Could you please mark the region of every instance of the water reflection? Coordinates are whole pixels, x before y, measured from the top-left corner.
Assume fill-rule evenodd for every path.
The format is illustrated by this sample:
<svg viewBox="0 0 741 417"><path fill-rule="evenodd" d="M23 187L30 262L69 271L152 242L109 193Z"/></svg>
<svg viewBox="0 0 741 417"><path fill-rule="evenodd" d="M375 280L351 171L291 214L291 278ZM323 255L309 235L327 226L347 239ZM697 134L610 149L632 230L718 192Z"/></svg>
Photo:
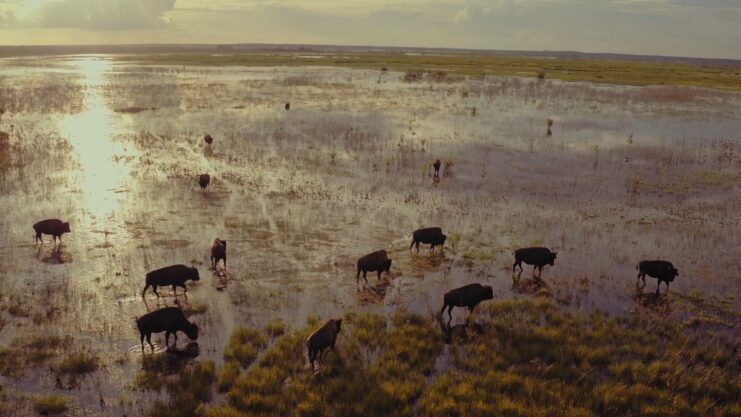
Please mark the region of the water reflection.
<svg viewBox="0 0 741 417"><path fill-rule="evenodd" d="M101 220L109 216L118 208L123 188L130 173L130 166L115 160L128 152L121 143L114 141L115 134L121 130L116 124L116 115L105 103L104 97L105 77L112 69L112 62L105 57L87 56L73 60L72 64L83 77L81 81L84 85L83 112L66 116L60 122L60 133L68 139L76 151L81 170L79 178L73 177L74 184L73 188L81 191L83 198L83 205L94 220Z"/></svg>

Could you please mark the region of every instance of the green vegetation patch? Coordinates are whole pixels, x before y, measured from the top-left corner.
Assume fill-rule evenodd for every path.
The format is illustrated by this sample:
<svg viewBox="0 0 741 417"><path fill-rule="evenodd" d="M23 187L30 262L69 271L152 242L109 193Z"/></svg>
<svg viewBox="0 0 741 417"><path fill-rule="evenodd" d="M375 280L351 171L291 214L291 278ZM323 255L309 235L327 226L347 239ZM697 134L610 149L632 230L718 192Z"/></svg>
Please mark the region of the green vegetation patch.
<svg viewBox="0 0 741 417"><path fill-rule="evenodd" d="M429 54L409 55L401 53L348 53L314 54L320 58L284 53L196 54L160 54L119 56L121 60L154 65L236 66L332 66L364 69L391 70L405 72L404 80L410 82L424 81L443 82L455 80L461 76L519 76L576 81L634 85L671 85L694 86L741 91L741 78L737 74L738 68L730 66L699 65L687 63L619 60L550 58L473 54Z"/></svg>

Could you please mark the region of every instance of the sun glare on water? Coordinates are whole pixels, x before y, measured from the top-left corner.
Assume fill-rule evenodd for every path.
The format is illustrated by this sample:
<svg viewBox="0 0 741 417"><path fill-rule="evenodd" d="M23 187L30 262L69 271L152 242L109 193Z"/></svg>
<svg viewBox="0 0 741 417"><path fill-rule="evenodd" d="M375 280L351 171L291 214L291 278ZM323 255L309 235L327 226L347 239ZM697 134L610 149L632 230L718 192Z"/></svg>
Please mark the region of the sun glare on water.
<svg viewBox="0 0 741 417"><path fill-rule="evenodd" d="M112 64L108 59L101 57L81 57L73 62L73 66L81 73L84 86L84 110L79 113L67 116L60 121L60 133L68 139L75 149L81 168L81 176L77 184L73 184L73 189L79 189L84 197L84 206L94 220L100 221L114 214L119 205L120 199L130 173L130 167L126 164L115 161L114 157L129 153L121 143L114 141L114 135L121 129L117 122L115 113L106 105L103 90L106 84L105 75L112 70Z"/></svg>

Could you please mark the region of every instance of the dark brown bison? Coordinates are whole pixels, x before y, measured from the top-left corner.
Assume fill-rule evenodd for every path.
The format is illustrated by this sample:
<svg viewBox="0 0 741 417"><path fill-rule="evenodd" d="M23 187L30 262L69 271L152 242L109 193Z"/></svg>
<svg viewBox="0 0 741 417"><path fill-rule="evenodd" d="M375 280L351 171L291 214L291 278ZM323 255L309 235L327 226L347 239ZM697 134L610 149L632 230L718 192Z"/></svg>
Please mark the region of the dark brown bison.
<svg viewBox="0 0 741 417"><path fill-rule="evenodd" d="M434 227L430 228L424 228L414 231L412 235L413 239L410 246L410 250L416 245L417 252L419 252L419 243L430 244L430 251L433 251L435 246L443 246L447 237L447 236L442 233L442 229L439 227Z"/></svg>
<svg viewBox="0 0 741 417"><path fill-rule="evenodd" d="M210 181L210 175L208 174L201 174L199 178L199 184L202 190L205 190L208 185L209 185Z"/></svg>
<svg viewBox="0 0 741 417"><path fill-rule="evenodd" d="M157 286L172 286L173 291L176 295L176 287L182 287L186 293L187 291L185 283L189 280L197 281L200 279L198 269L194 267L190 267L181 264L177 264L158 269L150 272L146 274L146 283L141 295L144 297L146 290L151 286L155 294L159 297L157 290Z"/></svg>
<svg viewBox="0 0 741 417"><path fill-rule="evenodd" d="M669 287L669 283L673 281L675 277L679 275L677 269L673 267L671 262L660 260L645 260L639 262L636 267L639 272L637 278L637 280L642 280L644 288L646 284L645 279L646 275L658 279L658 283L656 291L657 296L659 293L659 288L662 281L666 283L668 294ZM636 285L638 285L638 281L637 281Z"/></svg>
<svg viewBox="0 0 741 417"><path fill-rule="evenodd" d="M476 305L485 300L493 299L493 291L491 286L484 286L478 283L474 283L450 291L444 295L444 304L441 310L441 317L447 307L448 311L449 317L448 323L452 318L452 309L455 307L467 307L470 313L472 313Z"/></svg>
<svg viewBox="0 0 741 417"><path fill-rule="evenodd" d="M286 102L284 107L286 111L290 110L291 104L290 106L290 102Z"/></svg>
<svg viewBox="0 0 741 417"><path fill-rule="evenodd" d="M441 162L438 158L433 164L434 172L434 176L439 176L439 171L441 166Z"/></svg>
<svg viewBox="0 0 741 417"><path fill-rule="evenodd" d="M224 264L224 268L226 269L226 264L227 260L226 255L227 245L227 241L216 238L212 245L211 252L211 256L212 266L215 268L220 260L223 260Z"/></svg>
<svg viewBox="0 0 741 417"><path fill-rule="evenodd" d="M211 135L210 134L206 134L204 138L204 142L209 145L211 145L213 143L213 139Z"/></svg>
<svg viewBox="0 0 741 417"><path fill-rule="evenodd" d="M365 281L367 284L367 272L371 272L378 271L378 279L380 279L382 272L390 272L390 268L392 260L388 258L387 254L385 250L380 250L364 256L358 259L357 264L356 284L359 283L359 278L361 271Z"/></svg>
<svg viewBox="0 0 741 417"><path fill-rule="evenodd" d="M306 343L308 350L308 357L313 371L314 369L314 362L318 353L320 360L326 348L331 348L334 352L337 336L341 329L342 319L329 319L325 325L313 333L307 338Z"/></svg>
<svg viewBox="0 0 741 417"><path fill-rule="evenodd" d="M183 332L192 340L197 340L198 336L198 326L188 321L183 312L178 307L167 307L145 314L136 321L139 332L142 349L144 349L144 341L145 337L151 348L155 349L151 342L151 334L154 333L166 332L166 346L169 350L169 338L172 333L175 337L175 347L177 347L177 331Z"/></svg>
<svg viewBox="0 0 741 417"><path fill-rule="evenodd" d="M35 237L35 242L43 244L42 234L52 235L55 245L58 237L61 244L63 234L71 232L70 227L68 222L63 222L58 219L47 219L38 222L33 225L33 228L36 234Z"/></svg>
<svg viewBox="0 0 741 417"><path fill-rule="evenodd" d="M545 265L553 266L557 255L556 251L551 253L550 249L542 247L532 247L528 248L523 248L515 250L514 254L515 260L513 267L513 275L517 266L521 268L517 278L519 278L523 270L522 265L523 262L528 265L534 265L533 274L536 268L537 268L539 272L538 279L542 274L542 270Z"/></svg>

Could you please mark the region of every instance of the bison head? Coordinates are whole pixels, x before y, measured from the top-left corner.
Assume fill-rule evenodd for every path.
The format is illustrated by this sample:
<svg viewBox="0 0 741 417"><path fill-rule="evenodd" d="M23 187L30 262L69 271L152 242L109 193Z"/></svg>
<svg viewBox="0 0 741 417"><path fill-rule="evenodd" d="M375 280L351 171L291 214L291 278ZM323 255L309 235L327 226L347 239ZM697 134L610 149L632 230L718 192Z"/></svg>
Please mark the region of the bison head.
<svg viewBox="0 0 741 417"><path fill-rule="evenodd" d="M557 256L557 253L552 251L549 263L550 266L554 266L554 262Z"/></svg>
<svg viewBox="0 0 741 417"><path fill-rule="evenodd" d="M491 286L484 286L483 289L484 289L483 294L483 299L489 300L487 299L493 299L493 290Z"/></svg>
<svg viewBox="0 0 741 417"><path fill-rule="evenodd" d="M342 319L337 319L335 320L336 332L339 333L341 329L341 327Z"/></svg>
<svg viewBox="0 0 741 417"><path fill-rule="evenodd" d="M62 232L67 233L71 232L69 222L65 222L64 224L63 222L63 228Z"/></svg>
<svg viewBox="0 0 741 417"><path fill-rule="evenodd" d="M667 277L667 279L669 282L673 281L675 277L679 275L678 271L677 269L672 267L670 270L670 272Z"/></svg>
<svg viewBox="0 0 741 417"><path fill-rule="evenodd" d="M189 339L193 340L197 340L198 338L199 329L197 325L198 324L190 324L186 330L185 332Z"/></svg>
<svg viewBox="0 0 741 417"><path fill-rule="evenodd" d="M391 259L387 259L386 262L386 264L383 271L390 272L390 268L392 261Z"/></svg>
<svg viewBox="0 0 741 417"><path fill-rule="evenodd" d="M443 234L441 239L441 243L439 244L444 245L445 241L446 241L447 235Z"/></svg>
<svg viewBox="0 0 741 417"><path fill-rule="evenodd" d="M193 267L190 268L192 274L190 278L194 281L199 281L200 278L199 273L197 268Z"/></svg>

